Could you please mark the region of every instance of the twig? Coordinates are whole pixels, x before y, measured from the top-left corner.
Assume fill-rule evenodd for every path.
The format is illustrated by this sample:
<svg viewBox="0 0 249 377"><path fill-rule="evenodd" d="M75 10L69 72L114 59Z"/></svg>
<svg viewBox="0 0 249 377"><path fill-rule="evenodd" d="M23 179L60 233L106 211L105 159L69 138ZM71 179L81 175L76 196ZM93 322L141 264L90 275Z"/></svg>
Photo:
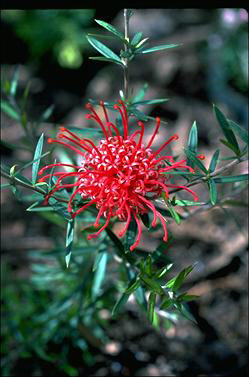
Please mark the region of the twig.
<svg viewBox="0 0 249 377"><path fill-rule="evenodd" d="M188 187L193 186L200 183L207 181L209 177L211 178L216 176L220 174L234 166L235 166L241 162L243 162L247 160L245 159L241 159L239 158L218 169L207 177L205 177L199 178L193 181L186 184L185 186ZM177 188L170 191L169 190L169 194L171 194L182 190L181 188Z"/></svg>
<svg viewBox="0 0 249 377"><path fill-rule="evenodd" d="M15 183L16 184L21 186L39 193L45 196L46 195L48 195L43 190L37 187L29 185L15 177L16 176L11 176L1 170L1 175L6 178L10 180L10 181ZM60 198L59 198L56 196L52 195L52 197L56 199L58 201L68 203L68 201L64 199Z"/></svg>

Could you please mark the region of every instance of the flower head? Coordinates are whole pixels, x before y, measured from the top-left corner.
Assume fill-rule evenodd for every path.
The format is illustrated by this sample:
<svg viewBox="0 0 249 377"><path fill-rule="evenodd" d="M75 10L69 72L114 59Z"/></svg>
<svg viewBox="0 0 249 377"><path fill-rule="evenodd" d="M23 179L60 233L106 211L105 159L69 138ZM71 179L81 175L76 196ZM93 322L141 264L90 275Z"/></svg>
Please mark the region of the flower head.
<svg viewBox="0 0 249 377"><path fill-rule="evenodd" d="M61 144L83 157L79 166L61 163L54 164L43 167L39 172L41 176L46 169L62 166L72 167L75 171L69 172L57 172L43 176L39 181L44 181L52 176L58 177L57 183L47 196L46 202L54 192L66 188L75 188L68 203L68 209L73 218L90 206L95 205L98 210L98 214L94 226L98 228L101 215L106 219L105 223L96 233L89 235L88 239L95 238L108 226L110 219L117 216L119 220L125 221L125 226L118 236L122 237L126 232L132 219L136 221L138 229L137 237L134 243L130 248L131 252L137 247L140 241L142 230L138 216L152 211L153 216L152 227L156 226L157 217L161 222L164 230L163 240L167 242L168 236L166 222L164 218L151 201L161 196L163 191L168 198L170 188L180 188L191 193L196 201L198 200L197 194L185 186L174 185L169 182L169 175L165 173L177 168L186 169L193 172L192 168L186 165L186 159L175 162L172 156L159 156L160 152L171 142L178 139L178 135L173 135L156 151L152 151L151 146L160 126L160 118L156 118L156 127L147 145L143 144L144 122L138 122L139 129L129 136L128 123L128 114L124 102L120 100L114 107L121 115L123 127L123 137L119 132L118 128L110 121L104 103L100 102L104 113L105 121L101 120L91 104L86 104L91 113L86 115L86 119L94 119L102 129L104 137L96 146L91 139L80 138L65 127L61 127L57 139L48 138L48 143L56 143ZM74 211L72 207L73 200L77 194L89 201L80 208ZM76 178L74 183L62 183L68 177ZM134 140L139 135L138 141Z"/></svg>

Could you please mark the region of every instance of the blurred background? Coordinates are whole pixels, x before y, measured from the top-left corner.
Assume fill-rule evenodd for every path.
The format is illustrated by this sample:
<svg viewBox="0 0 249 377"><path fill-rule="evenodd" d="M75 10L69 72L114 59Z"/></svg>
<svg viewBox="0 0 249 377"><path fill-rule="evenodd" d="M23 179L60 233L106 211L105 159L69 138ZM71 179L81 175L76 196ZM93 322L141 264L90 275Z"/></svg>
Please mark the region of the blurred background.
<svg viewBox="0 0 249 377"><path fill-rule="evenodd" d="M70 279L63 270L63 280L49 290L40 288L28 254L37 249L48 251L55 248L59 224L44 215L25 211L28 204L16 198L9 189L1 192L2 310L1 354L3 376L89 375L94 376L183 376L194 375L245 376L247 371L248 341L248 280L247 263L248 241L248 211L244 206L229 206L198 213L179 226L169 223L175 240L169 250L170 257L179 269L198 260L198 268L194 270L186 286L190 293L202 296L198 301L190 303L190 308L199 325L183 320L177 326L165 327L158 331L148 324L134 302L128 302L127 309L116 319L112 319L106 301L99 312L98 325L102 332L94 336L83 326L79 329L75 327L75 317L69 309L48 320L42 315L60 296L63 307L63 297L70 293ZM145 37L150 37L151 45L182 43L180 47L139 57L130 63L130 88L134 94L148 83L145 99L170 98L168 102L158 105L150 105L142 109L148 115L160 117L168 123L163 127L158 145L169 135L178 132L181 141L175 146L174 154L182 153L193 120L197 121L199 140L199 152L205 154L207 166L214 151L221 146L222 157L229 156L229 150L218 142L222 135L212 110L213 103L220 107L227 117L244 127L248 126L248 14L246 9L136 9L130 21L130 37L140 30ZM109 22L123 32L123 12L108 9L70 10L1 10L1 78L3 90L18 68L17 102L28 91L27 112L30 122L34 122L49 109L49 119L38 124L37 135L44 131L47 136L58 124L91 127L84 117L84 105L91 99L113 101L119 98L119 90L123 88L123 75L121 67L88 59L98 55L85 39L85 32L107 34L93 20L98 19ZM1 160L9 165L26 163L32 159L31 152L18 147L25 136L23 128L3 112L1 118ZM155 240L146 235L141 245L150 252L155 246ZM36 330L44 340L43 347L35 346L32 335ZM112 39L105 39L104 43L118 53L121 47ZM233 173L247 173L247 162L234 169ZM248 202L246 189L238 197L242 204ZM112 265L109 272L109 285L115 275ZM229 195L231 188L225 187L220 195ZM154 127L155 123L149 121L147 132ZM59 242L63 244L65 236L64 232ZM200 196L204 188L198 187ZM102 345L98 339L105 339Z"/></svg>

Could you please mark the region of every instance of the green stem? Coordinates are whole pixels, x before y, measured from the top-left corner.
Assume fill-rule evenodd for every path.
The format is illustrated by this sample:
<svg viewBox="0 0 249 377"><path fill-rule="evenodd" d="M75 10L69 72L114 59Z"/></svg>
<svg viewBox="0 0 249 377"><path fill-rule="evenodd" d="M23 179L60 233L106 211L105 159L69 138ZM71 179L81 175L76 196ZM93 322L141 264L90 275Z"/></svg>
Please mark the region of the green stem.
<svg viewBox="0 0 249 377"><path fill-rule="evenodd" d="M130 58L126 57L124 59L124 102L126 102L129 96L129 76L128 67L129 59ZM129 20L128 9L124 9L124 20L125 34L125 38L128 42L129 38ZM124 42L124 48L125 54L127 51L127 46Z"/></svg>

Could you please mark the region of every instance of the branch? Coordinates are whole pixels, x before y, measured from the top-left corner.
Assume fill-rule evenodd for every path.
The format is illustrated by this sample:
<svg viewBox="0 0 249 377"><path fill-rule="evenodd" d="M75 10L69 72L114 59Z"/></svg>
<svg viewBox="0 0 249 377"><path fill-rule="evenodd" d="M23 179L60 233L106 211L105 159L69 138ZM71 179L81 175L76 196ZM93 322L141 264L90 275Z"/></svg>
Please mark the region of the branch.
<svg viewBox="0 0 249 377"><path fill-rule="evenodd" d="M188 187L193 186L200 183L207 181L208 179L216 176L220 174L234 166L242 162L247 161L247 159L241 159L239 158L218 169L207 177L205 177L199 178L193 181L186 184L185 186ZM169 194L171 194L182 190L181 188L177 188L170 191L169 190Z"/></svg>
<svg viewBox="0 0 249 377"><path fill-rule="evenodd" d="M34 191L45 196L47 195L46 192L39 188L28 184L20 180L14 176L11 176L1 170L1 175L6 178L10 180L10 181L15 183L16 184L26 188ZM56 196L52 195L52 197L56 199L58 201L68 203L68 201L64 199L60 198L59 198Z"/></svg>

